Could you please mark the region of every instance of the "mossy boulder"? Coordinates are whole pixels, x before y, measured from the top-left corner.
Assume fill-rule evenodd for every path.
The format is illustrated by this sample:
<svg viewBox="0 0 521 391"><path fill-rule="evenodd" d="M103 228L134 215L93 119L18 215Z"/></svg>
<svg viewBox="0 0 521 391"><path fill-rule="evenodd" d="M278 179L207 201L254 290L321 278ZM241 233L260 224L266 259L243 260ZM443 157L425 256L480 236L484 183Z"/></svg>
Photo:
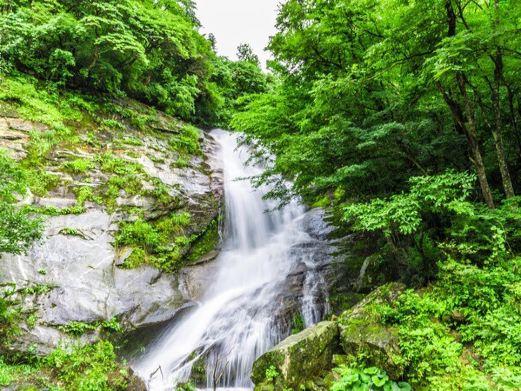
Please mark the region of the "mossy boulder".
<svg viewBox="0 0 521 391"><path fill-rule="evenodd" d="M370 294L356 306L342 314L338 321L340 330L340 344L345 353L365 360L369 364L383 369L393 378L399 378L403 373L403 368L396 359L400 352L398 334L397 329L383 325L379 311L379 305L395 302L404 289L403 284L391 283L378 288Z"/></svg>
<svg viewBox="0 0 521 391"><path fill-rule="evenodd" d="M331 368L332 355L338 350L338 325L334 322L326 321L320 323L297 334L291 336L260 357L254 364L252 374L252 380L256 385L255 390L277 390L285 388L297 388L306 380L319 376L322 372Z"/></svg>

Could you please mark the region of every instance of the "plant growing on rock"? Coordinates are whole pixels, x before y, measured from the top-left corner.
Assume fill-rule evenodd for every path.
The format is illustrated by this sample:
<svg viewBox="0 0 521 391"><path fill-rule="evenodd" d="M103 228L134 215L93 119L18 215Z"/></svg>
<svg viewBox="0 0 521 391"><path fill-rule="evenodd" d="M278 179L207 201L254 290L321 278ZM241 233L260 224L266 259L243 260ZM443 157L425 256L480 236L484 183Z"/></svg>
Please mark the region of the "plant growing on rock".
<svg viewBox="0 0 521 391"><path fill-rule="evenodd" d="M345 366L341 366L333 370L340 378L334 382L330 389L332 391L366 390L399 391L412 391L411 387L408 383L402 382L397 383L389 379L389 378L385 372L377 368L373 367L360 369L352 368Z"/></svg>
<svg viewBox="0 0 521 391"><path fill-rule="evenodd" d="M32 216L23 208L15 205L17 199L26 194L28 185L27 173L21 168L17 162L10 158L2 151L0 152L0 252L16 253L18 254L26 251L33 242L41 237L43 227L41 220Z"/></svg>
<svg viewBox="0 0 521 391"><path fill-rule="evenodd" d="M265 373L265 377L266 381L270 382L274 382L275 379L279 376L279 372L277 370L275 366L272 365L266 369Z"/></svg>
<svg viewBox="0 0 521 391"><path fill-rule="evenodd" d="M136 221L122 224L116 238L116 246L129 246L133 247L133 251L128 260L130 262L125 262L127 267L134 266L138 266L144 263L148 263L167 271L171 271L175 269L178 262L181 258L183 250L191 244L192 239L184 235L184 231L191 221L190 213L182 212L154 221L146 221L142 219L137 219Z"/></svg>

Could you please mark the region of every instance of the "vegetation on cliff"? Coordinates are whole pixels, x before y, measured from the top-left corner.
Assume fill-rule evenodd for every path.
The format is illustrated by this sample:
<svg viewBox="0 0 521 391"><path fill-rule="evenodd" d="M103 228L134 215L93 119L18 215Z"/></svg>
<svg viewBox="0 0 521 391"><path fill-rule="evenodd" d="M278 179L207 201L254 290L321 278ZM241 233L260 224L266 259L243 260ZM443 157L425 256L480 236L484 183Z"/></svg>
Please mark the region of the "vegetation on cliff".
<svg viewBox="0 0 521 391"><path fill-rule="evenodd" d="M265 78L257 65L247 59L234 63L216 55L211 41L199 33L193 2L182 0L138 1L134 0L75 1L64 0L54 1L9 0L0 2L0 70L10 72L14 69L53 83L57 86L117 96L125 95L161 109L167 113L194 123L214 125L220 121L225 121L229 115L226 111L233 105L229 100L250 92L261 92L265 87Z"/></svg>

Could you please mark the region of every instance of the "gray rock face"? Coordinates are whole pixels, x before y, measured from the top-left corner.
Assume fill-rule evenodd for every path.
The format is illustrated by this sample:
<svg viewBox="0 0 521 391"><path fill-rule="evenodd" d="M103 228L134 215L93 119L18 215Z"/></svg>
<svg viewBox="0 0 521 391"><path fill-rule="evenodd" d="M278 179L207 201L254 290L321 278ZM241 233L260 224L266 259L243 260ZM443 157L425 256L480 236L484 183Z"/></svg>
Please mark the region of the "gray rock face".
<svg viewBox="0 0 521 391"><path fill-rule="evenodd" d="M36 316L36 323L31 327L22 324L22 334L13 347L17 351L26 351L30 347L40 353L47 353L63 340L72 338L62 331L64 326L72 322L84 322L91 323L118 318L125 329L130 330L151 325L171 319L180 309L198 299L202 286L206 285L213 266L210 261L183 269L176 274L168 274L152 267L146 266L131 270L119 268L122 258L129 255L116 250L113 245L115 233L122 218L121 213L109 214L103 207L88 203L85 213L74 215L64 215L47 218L45 232L41 241L34 244L28 253L20 255L0 254L0 286L15 290L22 301L24 310ZM221 170L214 155L217 147L211 136L205 136L204 147L205 156L194 158L187 170L171 168L171 162L155 163L146 156L153 153L154 145L159 148L164 141L147 139L139 161L150 176L159 179L180 197L194 218L194 232L211 222L218 213L223 194ZM75 205L75 197L67 191L57 189L47 198L31 198L28 202L36 205L62 208ZM148 214L153 207L145 198L131 199L123 196L117 201L123 205L141 208ZM11 137L5 132L14 132L11 122L0 122L0 138ZM96 332L81 337L86 340L96 339ZM16 123L19 132L24 132L23 124Z"/></svg>
<svg viewBox="0 0 521 391"><path fill-rule="evenodd" d="M320 208L316 208L310 210L303 216L302 221L303 230L309 234L312 238L323 241L328 239L328 236L333 232L334 228L326 222L326 218L325 211Z"/></svg>
<svg viewBox="0 0 521 391"><path fill-rule="evenodd" d="M7 149L12 158L20 159L26 156L25 145L29 139L29 131L35 131L40 132L49 129L44 125L40 124L18 118L10 117L0 117L0 147Z"/></svg>

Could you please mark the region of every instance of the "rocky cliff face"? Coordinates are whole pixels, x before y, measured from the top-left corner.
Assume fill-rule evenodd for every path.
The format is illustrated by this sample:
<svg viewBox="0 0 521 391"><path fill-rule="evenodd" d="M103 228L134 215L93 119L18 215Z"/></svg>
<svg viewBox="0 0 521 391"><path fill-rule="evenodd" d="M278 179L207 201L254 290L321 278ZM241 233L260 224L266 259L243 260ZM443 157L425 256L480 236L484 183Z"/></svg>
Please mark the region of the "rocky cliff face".
<svg viewBox="0 0 521 391"><path fill-rule="evenodd" d="M40 163L49 183L46 189L38 194L32 193L20 202L32 206L37 213L46 215L44 237L24 255L0 254L0 284L3 290L17 298L25 317L21 333L9 348L15 351L29 351L46 354L61 341L77 338L92 341L106 329L131 330L171 319L179 310L198 298L200 288L211 274L213 249L218 243L219 218L223 194L222 178L216 144L212 137L158 112L140 116L146 119L136 126L122 116L103 116L102 120L85 120L73 126L85 128L80 132L74 132L54 143ZM0 119L0 144L15 160L27 159L38 140L53 132L46 124L24 120L14 112L4 111ZM145 108L133 102L124 102L135 112L145 112ZM165 246L160 238L167 238L172 245Z"/></svg>

